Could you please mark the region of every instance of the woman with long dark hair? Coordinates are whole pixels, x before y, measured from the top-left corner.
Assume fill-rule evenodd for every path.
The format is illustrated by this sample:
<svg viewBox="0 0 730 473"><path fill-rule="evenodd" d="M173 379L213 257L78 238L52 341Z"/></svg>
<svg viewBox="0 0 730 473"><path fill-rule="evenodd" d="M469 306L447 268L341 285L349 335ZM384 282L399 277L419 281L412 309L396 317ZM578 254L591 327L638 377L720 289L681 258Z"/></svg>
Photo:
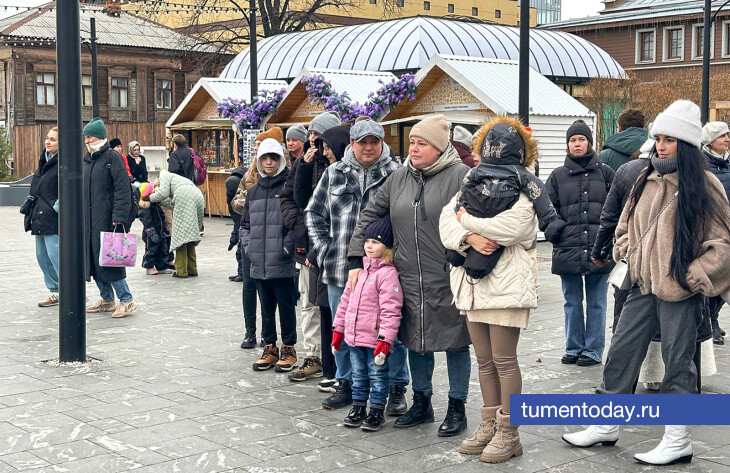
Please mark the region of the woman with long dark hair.
<svg viewBox="0 0 730 473"><path fill-rule="evenodd" d="M699 149L701 129L699 108L691 102L682 100L674 103L658 116L651 130L651 135L656 141L650 164L639 177L623 211L617 229L613 256L615 261L627 260L629 267L629 276L633 285L622 312L631 315L619 319L603 372L603 382L597 393L630 394L651 340L658 328L661 332L663 360L666 368L661 388L662 394L691 394L697 392L697 374L693 359L698 326L701 322L705 296L715 296L730 288L730 212L722 185L707 169L706 161ZM639 463L659 465L691 461L690 426L667 425L660 445L648 453L638 453L633 456ZM584 448L599 444L614 445L618 439L618 426L591 426L586 430L562 436L567 443Z"/></svg>

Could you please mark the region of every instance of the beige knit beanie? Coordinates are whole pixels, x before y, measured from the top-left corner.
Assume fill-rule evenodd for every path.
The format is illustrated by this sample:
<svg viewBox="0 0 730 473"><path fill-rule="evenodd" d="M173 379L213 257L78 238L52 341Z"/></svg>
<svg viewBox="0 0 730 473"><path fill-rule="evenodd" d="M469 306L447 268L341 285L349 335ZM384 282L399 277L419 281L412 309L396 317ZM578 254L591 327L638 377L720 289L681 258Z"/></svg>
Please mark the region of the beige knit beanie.
<svg viewBox="0 0 730 473"><path fill-rule="evenodd" d="M422 138L431 144L441 152L445 151L449 144L450 132L450 124L442 114L436 114L425 118L411 128L410 137L417 137Z"/></svg>

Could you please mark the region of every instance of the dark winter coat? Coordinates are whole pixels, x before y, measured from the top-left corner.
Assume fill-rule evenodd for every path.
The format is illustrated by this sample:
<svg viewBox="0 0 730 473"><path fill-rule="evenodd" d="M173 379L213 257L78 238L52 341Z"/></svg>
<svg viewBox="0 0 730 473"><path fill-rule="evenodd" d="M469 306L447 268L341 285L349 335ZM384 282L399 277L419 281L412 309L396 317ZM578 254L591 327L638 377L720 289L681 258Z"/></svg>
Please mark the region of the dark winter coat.
<svg viewBox="0 0 730 473"><path fill-rule="evenodd" d="M600 154L600 160L616 171L621 166L629 162L631 158L641 147L648 138L648 132L645 128L631 127L610 137L603 145L603 149Z"/></svg>
<svg viewBox="0 0 730 473"><path fill-rule="evenodd" d="M466 145L460 142L455 141L451 141L451 143L458 153L463 163L470 168L475 168L476 164L470 148Z"/></svg>
<svg viewBox="0 0 730 473"><path fill-rule="evenodd" d="M147 169L146 158L142 155L139 156L141 160L139 164L137 164L135 158L131 155L127 157L127 161L129 169L131 176L135 181L140 182L148 182L148 173Z"/></svg>
<svg viewBox="0 0 730 473"><path fill-rule="evenodd" d="M231 203L237 192L241 181L248 169L244 166L240 166L232 171L231 176L229 176L225 182L226 192L226 200L230 215L234 223L234 227L231 233L229 241L234 244L238 242L239 236L241 215L233 210Z"/></svg>
<svg viewBox="0 0 730 473"><path fill-rule="evenodd" d="M706 158L708 166L708 170L714 174L719 179L725 190L727 196L730 197L730 168L728 160L712 154L705 149L702 150Z"/></svg>
<svg viewBox="0 0 730 473"><path fill-rule="evenodd" d="M132 200L133 196L130 179L122 158L117 152L111 149L107 143L98 151L92 154L87 153L84 159L85 246L86 250L86 280L93 278L97 281L107 283L126 278L125 268L105 267L99 267L99 255L101 243L100 232L109 232L113 230L112 222L131 223Z"/></svg>
<svg viewBox="0 0 730 473"><path fill-rule="evenodd" d="M276 176L260 176L257 183L249 190L242 214L241 225L243 248L251 262L251 278L264 280L282 278L296 278L296 272L292 256L293 250L293 237L287 233L280 205L280 194L288 177L288 170L284 167Z"/></svg>
<svg viewBox="0 0 730 473"><path fill-rule="evenodd" d="M51 235L58 234L58 214L53 208L54 204L58 198L58 154L54 155L50 160L46 161L45 152L45 148L41 153L38 167L33 176L30 189L30 195L34 197L34 203L30 214L26 216L26 231L31 231L31 235Z"/></svg>
<svg viewBox="0 0 730 473"><path fill-rule="evenodd" d="M183 147L179 147L171 153L168 159L168 170L169 172L188 178L195 183L196 173L192 152L189 147L185 146Z"/></svg>
<svg viewBox="0 0 730 473"><path fill-rule="evenodd" d="M304 223L303 209L295 198L294 183L296 175L303 162L303 157L295 159L292 163L291 169L289 173L290 179L288 179L280 195L280 201L281 209L287 231L291 233L294 240L294 253L293 257L296 262L300 264L304 264L309 248L309 239L305 222Z"/></svg>
<svg viewBox="0 0 730 473"><path fill-rule="evenodd" d="M394 236L394 264L399 273L405 302L400 330L400 339L409 349L420 353L451 350L466 347L471 343L465 320L453 303L454 298L450 285L450 275L439 233L439 220L443 208L459 190L469 168L461 162L455 149L449 146L436 163L433 174L427 170L417 173L409 164L396 170L385 182L361 214L348 249L348 256L351 268L364 253L365 229L373 222L389 214L392 224ZM413 205L420 193L423 181L423 194L418 206Z"/></svg>
<svg viewBox="0 0 730 473"><path fill-rule="evenodd" d="M591 260L590 256L600 224L601 212L615 174L610 167L600 162L598 155L594 153L585 167L572 157L567 155L564 165L553 170L546 184L550 199L558 214L558 218L555 224L550 226L553 230L544 234L553 245L552 264L552 274L565 275L609 274L614 265L607 264L599 268Z"/></svg>
<svg viewBox="0 0 730 473"><path fill-rule="evenodd" d="M629 162L617 171L601 212L600 225L593 248L591 256L599 260L607 260L612 258L613 246L615 230L623 210L633 187L642 171L648 166L650 160L641 158Z"/></svg>

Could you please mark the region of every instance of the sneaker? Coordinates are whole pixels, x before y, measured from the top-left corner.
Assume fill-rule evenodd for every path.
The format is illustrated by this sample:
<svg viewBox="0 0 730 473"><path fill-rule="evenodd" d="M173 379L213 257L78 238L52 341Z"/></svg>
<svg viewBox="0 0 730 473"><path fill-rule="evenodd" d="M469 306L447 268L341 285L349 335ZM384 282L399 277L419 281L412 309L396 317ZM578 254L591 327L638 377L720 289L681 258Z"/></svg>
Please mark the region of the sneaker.
<svg viewBox="0 0 730 473"><path fill-rule="evenodd" d="M114 312L117 307L116 303L112 300L113 301L106 301L102 299L90 306L86 307L86 312L89 313Z"/></svg>
<svg viewBox="0 0 730 473"><path fill-rule="evenodd" d="M279 350L274 344L270 344L265 346L263 353L260 359L256 361L253 365L253 370L258 371L262 371L267 370L275 366L279 359Z"/></svg>
<svg viewBox="0 0 730 473"><path fill-rule="evenodd" d="M278 361L275 366L275 371L280 372L289 372L297 366L297 359L295 347L293 346L282 345L280 353L280 357Z"/></svg>
<svg viewBox="0 0 730 473"><path fill-rule="evenodd" d="M601 363L602 362L592 359L594 358L589 357L586 355L581 355L577 361L577 365L583 367L593 366Z"/></svg>
<svg viewBox="0 0 730 473"><path fill-rule="evenodd" d="M151 268L147 268L146 270L146 274L149 275L157 275L161 273L155 268L153 267Z"/></svg>
<svg viewBox="0 0 730 473"><path fill-rule="evenodd" d="M159 270L159 274L164 274L166 275L175 273L174 272L174 270L169 268L163 270Z"/></svg>
<svg viewBox="0 0 730 473"><path fill-rule="evenodd" d="M352 403L352 391L350 382L341 379L338 383L335 393L323 401L322 405L324 409L335 410L346 406Z"/></svg>
<svg viewBox="0 0 730 473"><path fill-rule="evenodd" d="M253 337L246 336L243 340L240 346L241 346L242 349L252 349L256 347L256 340L255 336Z"/></svg>
<svg viewBox="0 0 730 473"><path fill-rule="evenodd" d="M113 318L121 318L129 316L138 306L133 300L132 301L124 302L120 303L117 308L112 315Z"/></svg>
<svg viewBox="0 0 730 473"><path fill-rule="evenodd" d="M304 361L300 368L292 372L289 376L289 380L293 382L299 382L314 378L323 377L322 364L319 358L314 356L308 356Z"/></svg>
<svg viewBox="0 0 730 473"><path fill-rule="evenodd" d="M561 363L564 364L576 364L580 356L576 355L568 354L566 353L561 359Z"/></svg>
<svg viewBox="0 0 730 473"><path fill-rule="evenodd" d="M40 307L49 307L54 306L59 304L59 298L57 293L50 293L50 295L44 300L38 303L39 308Z"/></svg>
<svg viewBox="0 0 730 473"><path fill-rule="evenodd" d="M337 384L337 380L332 378L325 378L318 383L318 387L319 391L327 393L334 393L336 389Z"/></svg>

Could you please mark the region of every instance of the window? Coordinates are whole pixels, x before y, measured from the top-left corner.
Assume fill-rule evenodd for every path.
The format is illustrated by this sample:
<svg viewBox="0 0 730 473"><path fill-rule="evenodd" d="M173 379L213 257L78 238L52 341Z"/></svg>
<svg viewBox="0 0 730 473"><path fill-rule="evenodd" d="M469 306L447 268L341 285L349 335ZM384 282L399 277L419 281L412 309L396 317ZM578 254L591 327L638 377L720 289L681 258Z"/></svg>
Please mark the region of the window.
<svg viewBox="0 0 730 473"><path fill-rule="evenodd" d="M722 57L726 58L730 56L730 21L724 21L722 28Z"/></svg>
<svg viewBox="0 0 730 473"><path fill-rule="evenodd" d="M92 77L89 75L82 75L82 106L93 106L92 82L91 83Z"/></svg>
<svg viewBox="0 0 730 473"><path fill-rule="evenodd" d="M454 4L448 4L448 13L454 13L455 9L454 6Z"/></svg>
<svg viewBox="0 0 730 473"><path fill-rule="evenodd" d="M472 16L478 16L478 7L472 7Z"/></svg>
<svg viewBox="0 0 730 473"><path fill-rule="evenodd" d="M48 105L52 106L55 105L55 77L54 73L38 73L36 76L36 99L37 105Z"/></svg>
<svg viewBox="0 0 730 473"><path fill-rule="evenodd" d="M111 77L111 106L114 108L128 108L128 78L119 78Z"/></svg>
<svg viewBox="0 0 730 473"><path fill-rule="evenodd" d="M156 82L156 88L157 108L162 109L172 109L172 80L168 79L158 79Z"/></svg>
<svg viewBox="0 0 730 473"><path fill-rule="evenodd" d="M637 30L636 41L636 52L635 61L637 64L642 63L655 63L656 39L656 29L646 29L644 30Z"/></svg>
<svg viewBox="0 0 730 473"><path fill-rule="evenodd" d="M397 7L402 7L400 8L404 7L404 0L397 0L396 5L397 3Z"/></svg>
<svg viewBox="0 0 730 473"><path fill-rule="evenodd" d="M500 19L502 16L502 14L501 10L495 10L495 17L496 19Z"/></svg>
<svg viewBox="0 0 730 473"><path fill-rule="evenodd" d="M369 0L369 3L373 5L375 5L377 0Z"/></svg>
<svg viewBox="0 0 730 473"><path fill-rule="evenodd" d="M693 25L692 48L692 60L701 60L704 54L704 26L701 24ZM710 35L711 39L710 44L710 57L714 57L714 25L710 31Z"/></svg>
<svg viewBox="0 0 730 473"><path fill-rule="evenodd" d="M196 81L186 81L185 91L186 95L191 92L195 85L196 85Z"/></svg>
<svg viewBox="0 0 730 473"><path fill-rule="evenodd" d="M665 28L664 33L664 61L684 61L684 27L680 27L678 28Z"/></svg>
<svg viewBox="0 0 730 473"><path fill-rule="evenodd" d="M429 11L431 6L429 1L425 1L424 0L423 7L425 11Z"/></svg>

